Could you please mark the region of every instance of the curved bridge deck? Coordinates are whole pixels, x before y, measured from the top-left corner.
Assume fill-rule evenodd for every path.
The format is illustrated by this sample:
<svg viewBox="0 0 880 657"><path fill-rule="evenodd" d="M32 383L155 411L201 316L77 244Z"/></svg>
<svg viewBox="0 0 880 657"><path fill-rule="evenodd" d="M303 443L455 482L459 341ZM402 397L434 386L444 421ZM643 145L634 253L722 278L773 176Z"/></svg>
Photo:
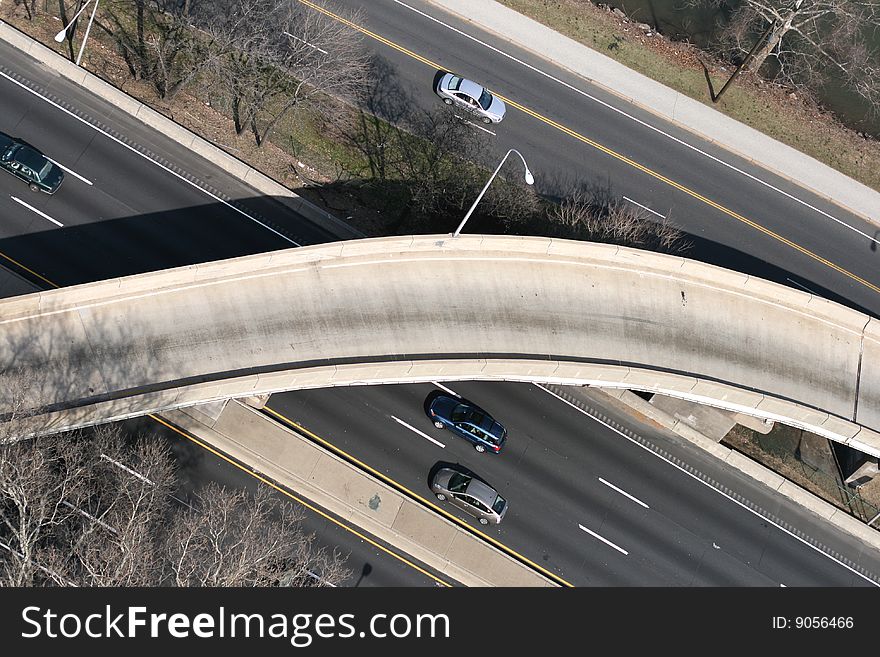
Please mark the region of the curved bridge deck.
<svg viewBox="0 0 880 657"><path fill-rule="evenodd" d="M660 392L795 425L880 456L880 327L875 319L810 294L686 259L606 245L528 237L434 235L357 240L286 250L38 293L0 301L2 409L5 419L31 412L27 433L38 434L219 399L301 388L372 383L466 379L549 381L623 387Z"/></svg>

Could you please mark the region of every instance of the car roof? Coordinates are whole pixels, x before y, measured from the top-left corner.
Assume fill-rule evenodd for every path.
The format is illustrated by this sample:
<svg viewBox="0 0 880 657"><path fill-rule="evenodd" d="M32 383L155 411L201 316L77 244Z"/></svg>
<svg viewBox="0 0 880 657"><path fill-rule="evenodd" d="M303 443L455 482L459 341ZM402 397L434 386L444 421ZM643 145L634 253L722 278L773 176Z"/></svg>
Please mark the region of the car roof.
<svg viewBox="0 0 880 657"><path fill-rule="evenodd" d="M16 150L12 159L36 171L40 171L46 163L47 159L37 151L27 146L23 146Z"/></svg>
<svg viewBox="0 0 880 657"><path fill-rule="evenodd" d="M466 79L462 79L462 82L460 86L459 91L463 92L478 100L485 89L476 83Z"/></svg>
<svg viewBox="0 0 880 657"><path fill-rule="evenodd" d="M477 479L472 478L465 491L465 493L476 498L491 508L493 505L498 494L492 487Z"/></svg>
<svg viewBox="0 0 880 657"><path fill-rule="evenodd" d="M10 136L4 133L0 132L0 151L4 151L12 144L16 143L14 139Z"/></svg>

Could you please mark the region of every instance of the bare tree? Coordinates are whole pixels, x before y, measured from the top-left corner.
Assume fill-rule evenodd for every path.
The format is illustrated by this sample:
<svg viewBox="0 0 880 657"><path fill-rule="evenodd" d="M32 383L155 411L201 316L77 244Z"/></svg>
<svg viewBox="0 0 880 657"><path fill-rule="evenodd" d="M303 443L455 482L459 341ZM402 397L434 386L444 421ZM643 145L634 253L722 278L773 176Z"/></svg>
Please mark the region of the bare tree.
<svg viewBox="0 0 880 657"><path fill-rule="evenodd" d="M213 483L196 495L192 508L171 495L177 481L169 447L152 435L131 440L118 423L80 431L0 444L0 585L11 586L195 586L313 586L337 584L348 576L342 555L315 547L313 537L304 533L299 523L301 510L290 503L275 503L268 488L260 486L255 494L226 490Z"/></svg>
<svg viewBox="0 0 880 657"><path fill-rule="evenodd" d="M842 81L844 85L867 101L872 111L880 110L880 52L875 44L880 24L880 4L874 0L739 0L717 45L723 56L733 59L742 57L755 50L745 67L747 71L763 70L775 80L783 84L814 89L832 75ZM692 5L722 6L730 0L689 0ZM756 43L759 34L765 39L762 45ZM764 66L771 59L775 67Z"/></svg>
<svg viewBox="0 0 880 657"><path fill-rule="evenodd" d="M36 0L13 0L13 4L16 6L23 6L25 10L27 19L32 21L36 13Z"/></svg>
<svg viewBox="0 0 880 657"><path fill-rule="evenodd" d="M148 80L161 98L172 98L184 87L197 77L221 53L213 46L209 35L199 33L191 24L191 0L112 0L102 7L102 16L108 21L98 23L116 42L133 78Z"/></svg>
<svg viewBox="0 0 880 657"><path fill-rule="evenodd" d="M267 487L260 487L252 496L243 491L229 491L212 482L197 495L192 508L176 515L170 528L166 547L170 579L178 586L263 586L280 584L300 586L336 584L349 575L341 555L314 548L313 537L300 530L301 511L288 502L278 503Z"/></svg>
<svg viewBox="0 0 880 657"><path fill-rule="evenodd" d="M249 128L258 146L262 144L283 117L296 107L316 102L328 95L348 99L356 95L366 75L366 59L360 48L359 34L348 26L299 3L282 0L193 0L193 14L200 28L210 36L214 49L222 54L212 60L212 71L219 88L226 92L235 129L238 134Z"/></svg>
<svg viewBox="0 0 880 657"><path fill-rule="evenodd" d="M690 247L681 230L666 217L654 218L640 208L612 195L608 187L579 188L559 203L552 206L548 213L549 229L553 234L565 237L675 253L684 251Z"/></svg>
<svg viewBox="0 0 880 657"><path fill-rule="evenodd" d="M63 526L74 519L75 512L72 507L76 507L86 495L85 481L89 465L87 453L79 443L61 443L51 438L41 438L32 440L0 443L0 582L7 586L31 586L53 580L63 583L70 583L59 571L55 538Z"/></svg>
<svg viewBox="0 0 880 657"><path fill-rule="evenodd" d="M72 531L59 542L72 547L65 562L67 578L86 586L146 586L160 584L163 569L161 547L166 516L174 507L170 497L175 481L175 473L169 448L165 443L142 436L132 444L125 440L119 425L104 425L89 434L89 448L92 456L85 483L89 494L76 509L78 522L68 526Z"/></svg>
<svg viewBox="0 0 880 657"><path fill-rule="evenodd" d="M367 111L361 111L352 119L328 127L347 144L354 147L364 156L365 166L348 172L352 176L366 177L366 184L385 187L406 198L406 211L417 217L441 221L452 230L455 222L449 217L459 215L471 205L491 173L482 162L491 148L487 138L443 107L429 113L414 109L415 103L409 104L402 91L397 99L411 110L394 112L384 104L381 97L369 102ZM502 175L495 180L478 207L479 214L513 222L523 222L539 210L539 200L531 187L506 180ZM389 123L388 118L395 120L395 126ZM394 89L393 81L387 88Z"/></svg>

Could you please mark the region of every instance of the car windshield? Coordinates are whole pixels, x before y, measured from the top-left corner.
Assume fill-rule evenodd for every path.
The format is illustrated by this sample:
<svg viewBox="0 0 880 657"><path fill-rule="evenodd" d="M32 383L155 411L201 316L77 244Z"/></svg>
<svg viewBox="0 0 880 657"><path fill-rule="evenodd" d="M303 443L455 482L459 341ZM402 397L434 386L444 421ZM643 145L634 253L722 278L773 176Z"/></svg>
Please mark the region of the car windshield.
<svg viewBox="0 0 880 657"><path fill-rule="evenodd" d="M52 168L52 163L47 160L45 164L37 173L37 175L40 180L45 180Z"/></svg>
<svg viewBox="0 0 880 657"><path fill-rule="evenodd" d="M488 109L492 102L493 97L488 91L484 89L479 99L479 103L484 110Z"/></svg>
<svg viewBox="0 0 880 657"><path fill-rule="evenodd" d="M453 90L458 90L462 82L462 77L453 76L449 82L448 89Z"/></svg>
<svg viewBox="0 0 880 657"><path fill-rule="evenodd" d="M492 506L493 510L499 514L503 511L507 504L505 499L498 495L495 500Z"/></svg>
<svg viewBox="0 0 880 657"><path fill-rule="evenodd" d="M471 480L471 478L461 473L455 472L450 478L448 485L448 489L452 492L464 492L466 489L468 484Z"/></svg>

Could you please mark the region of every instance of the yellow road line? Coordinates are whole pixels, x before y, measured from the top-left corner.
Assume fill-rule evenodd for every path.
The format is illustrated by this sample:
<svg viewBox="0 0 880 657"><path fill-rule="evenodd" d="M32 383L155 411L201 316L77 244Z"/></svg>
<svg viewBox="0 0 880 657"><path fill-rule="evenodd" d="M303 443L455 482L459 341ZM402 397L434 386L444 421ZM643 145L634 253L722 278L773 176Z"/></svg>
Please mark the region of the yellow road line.
<svg viewBox="0 0 880 657"><path fill-rule="evenodd" d="M7 255L1 252L0 253L0 257L8 261L23 270L45 282L47 284L54 288L59 288L60 286L27 267L21 263Z"/></svg>
<svg viewBox="0 0 880 657"><path fill-rule="evenodd" d="M490 536L472 527L453 515L413 492L406 487L354 457L346 452L275 410L265 406L264 410L331 450L341 455L376 477L411 496L457 524L478 535L485 540L514 556L551 579L565 586L573 587L573 585Z"/></svg>
<svg viewBox="0 0 880 657"><path fill-rule="evenodd" d="M495 95L509 105L566 134L634 168L751 227L868 288L880 294L880 287L853 273L802 246L706 197L691 189L613 150L598 143L565 126L494 91ZM435 69L444 69L440 65L334 13L308 0L297 0L301 3L327 16L344 24L361 33Z"/></svg>
<svg viewBox="0 0 880 657"><path fill-rule="evenodd" d="M400 555L386 548L365 535L339 521L302 498L279 486L270 480L252 471L186 432L172 425L155 415L149 414L150 418L182 436L211 453L261 482L295 501L347 531L391 556L417 571L434 580L443 586L450 587L449 583L441 579Z"/></svg>
<svg viewBox="0 0 880 657"><path fill-rule="evenodd" d="M379 35L320 6L308 0L297 0L301 3L347 26L356 31L363 33L371 38L405 54L412 58L436 69L441 69L443 67L422 56Z"/></svg>

